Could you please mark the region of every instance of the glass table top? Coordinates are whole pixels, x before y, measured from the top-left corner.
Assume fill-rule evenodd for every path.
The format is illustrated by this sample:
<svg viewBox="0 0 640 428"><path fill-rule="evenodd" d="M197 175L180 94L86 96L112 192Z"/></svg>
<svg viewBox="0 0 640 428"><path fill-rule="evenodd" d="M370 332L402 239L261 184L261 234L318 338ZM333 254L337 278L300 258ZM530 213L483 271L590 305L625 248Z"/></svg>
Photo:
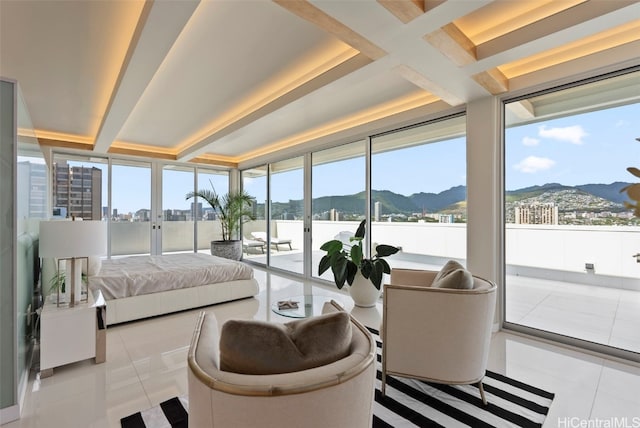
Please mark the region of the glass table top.
<svg viewBox="0 0 640 428"><path fill-rule="evenodd" d="M284 300L277 301L271 304L271 308L274 313L282 316L294 318L304 318L323 314L322 313L322 309L325 303L332 300L332 296L312 295L296 295ZM291 307L291 303L295 303L298 307ZM342 303L333 298L333 300L343 306ZM279 305L279 303L286 303L283 305Z"/></svg>

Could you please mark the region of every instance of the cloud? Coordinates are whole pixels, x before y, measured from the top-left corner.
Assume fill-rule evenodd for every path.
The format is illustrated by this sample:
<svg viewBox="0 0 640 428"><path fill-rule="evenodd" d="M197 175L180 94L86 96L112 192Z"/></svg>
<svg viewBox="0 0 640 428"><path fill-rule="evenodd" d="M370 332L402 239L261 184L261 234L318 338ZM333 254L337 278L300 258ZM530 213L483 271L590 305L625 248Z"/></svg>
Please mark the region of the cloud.
<svg viewBox="0 0 640 428"><path fill-rule="evenodd" d="M583 138L589 135L582 127L581 125L575 125L562 128L548 128L545 126L539 126L539 136L556 140L569 142L573 144L580 145L584 143Z"/></svg>
<svg viewBox="0 0 640 428"><path fill-rule="evenodd" d="M513 166L518 171L525 173L536 173L536 172L549 169L554 166L556 162L552 159L533 156L529 156Z"/></svg>
<svg viewBox="0 0 640 428"><path fill-rule="evenodd" d="M526 146L536 146L539 144L540 140L532 137L525 136L522 140L522 144Z"/></svg>
<svg viewBox="0 0 640 428"><path fill-rule="evenodd" d="M628 121L624 120L619 120L615 123L615 127L617 128L624 127L630 124Z"/></svg>

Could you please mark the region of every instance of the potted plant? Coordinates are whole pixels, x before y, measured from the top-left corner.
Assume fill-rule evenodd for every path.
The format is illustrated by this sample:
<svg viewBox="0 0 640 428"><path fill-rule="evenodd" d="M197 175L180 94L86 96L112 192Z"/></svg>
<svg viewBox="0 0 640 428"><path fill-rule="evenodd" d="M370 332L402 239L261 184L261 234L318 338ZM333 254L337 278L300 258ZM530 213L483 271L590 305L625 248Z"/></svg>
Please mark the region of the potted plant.
<svg viewBox="0 0 640 428"><path fill-rule="evenodd" d="M350 238L351 245L336 239L325 242L319 249L326 251L319 264L319 276L331 268L336 286L341 290L346 281L349 285L349 290L356 306L373 307L380 295L383 273L390 274L390 265L382 258L397 253L399 248L383 244L375 246L376 253L370 258L365 258L362 246L366 228L366 220L362 220L354 236Z"/></svg>
<svg viewBox="0 0 640 428"><path fill-rule="evenodd" d="M186 200L196 197L201 198L209 204L219 219L221 224L222 234L222 240L215 240L211 241L211 254L222 257L235 260L241 260L242 256L242 241L239 235L240 229L242 224L250 220L256 220L251 208L254 199L244 191L233 191L221 196L216 192L212 184L212 189L202 189L195 192L189 192L186 196Z"/></svg>

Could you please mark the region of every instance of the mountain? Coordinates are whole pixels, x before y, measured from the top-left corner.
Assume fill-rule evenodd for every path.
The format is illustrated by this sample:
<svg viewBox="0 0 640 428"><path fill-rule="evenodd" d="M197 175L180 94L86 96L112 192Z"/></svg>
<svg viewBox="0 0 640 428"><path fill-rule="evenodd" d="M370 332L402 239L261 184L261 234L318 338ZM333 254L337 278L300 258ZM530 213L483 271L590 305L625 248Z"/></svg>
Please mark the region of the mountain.
<svg viewBox="0 0 640 428"><path fill-rule="evenodd" d="M585 192L616 203L622 203L629 200L628 196L624 193L619 192L621 189L632 183L620 182L615 182L610 184L590 184L575 186L576 188Z"/></svg>
<svg viewBox="0 0 640 428"><path fill-rule="evenodd" d="M512 202L519 201L530 198L537 197L541 195L546 192L556 192L564 190L569 190L574 188L557 183L548 183L541 186L537 185L506 192L506 202Z"/></svg>
<svg viewBox="0 0 640 428"><path fill-rule="evenodd" d="M380 202L381 208L381 214L402 213L412 213L417 211L418 209L412 200L408 197L386 190L381 191L373 190L372 193L372 205L376 202Z"/></svg>
<svg viewBox="0 0 640 428"><path fill-rule="evenodd" d="M428 212L438 212L449 206L465 200L466 198L466 186L456 186L439 193L423 193L412 194L409 198L416 207L419 212L423 209Z"/></svg>
<svg viewBox="0 0 640 428"><path fill-rule="evenodd" d="M625 193L620 193L620 189L632 183L620 182L615 182L610 184L587 184L575 186L569 186L558 183L547 183L543 185L532 186L506 192L506 203L524 202L529 199L533 202L555 202L562 210L578 210L583 209L596 210L617 208L613 205L621 204L628 199ZM379 201L381 208L381 214L403 213L407 215L417 212L465 213L466 204L466 186L456 186L439 193L429 193L421 192L406 196L386 190L372 190L372 205ZM364 214L365 192L350 195L321 197L313 200L313 209L314 213L326 212L333 208L343 213Z"/></svg>

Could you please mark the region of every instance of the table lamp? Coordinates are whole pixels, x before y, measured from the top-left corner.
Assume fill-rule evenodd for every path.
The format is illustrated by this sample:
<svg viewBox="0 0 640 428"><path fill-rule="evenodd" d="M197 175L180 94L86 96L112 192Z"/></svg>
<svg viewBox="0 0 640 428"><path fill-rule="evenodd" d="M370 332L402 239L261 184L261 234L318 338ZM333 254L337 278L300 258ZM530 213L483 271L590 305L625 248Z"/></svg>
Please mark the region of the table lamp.
<svg viewBox="0 0 640 428"><path fill-rule="evenodd" d="M81 282L82 259L86 259L90 256L100 256L107 253L107 224L101 221L80 221L63 220L41 221L40 225L39 248L40 257L63 259L67 259L66 273L70 273L70 282L66 282L66 293L68 297L69 307L73 307L81 298L82 280Z"/></svg>

